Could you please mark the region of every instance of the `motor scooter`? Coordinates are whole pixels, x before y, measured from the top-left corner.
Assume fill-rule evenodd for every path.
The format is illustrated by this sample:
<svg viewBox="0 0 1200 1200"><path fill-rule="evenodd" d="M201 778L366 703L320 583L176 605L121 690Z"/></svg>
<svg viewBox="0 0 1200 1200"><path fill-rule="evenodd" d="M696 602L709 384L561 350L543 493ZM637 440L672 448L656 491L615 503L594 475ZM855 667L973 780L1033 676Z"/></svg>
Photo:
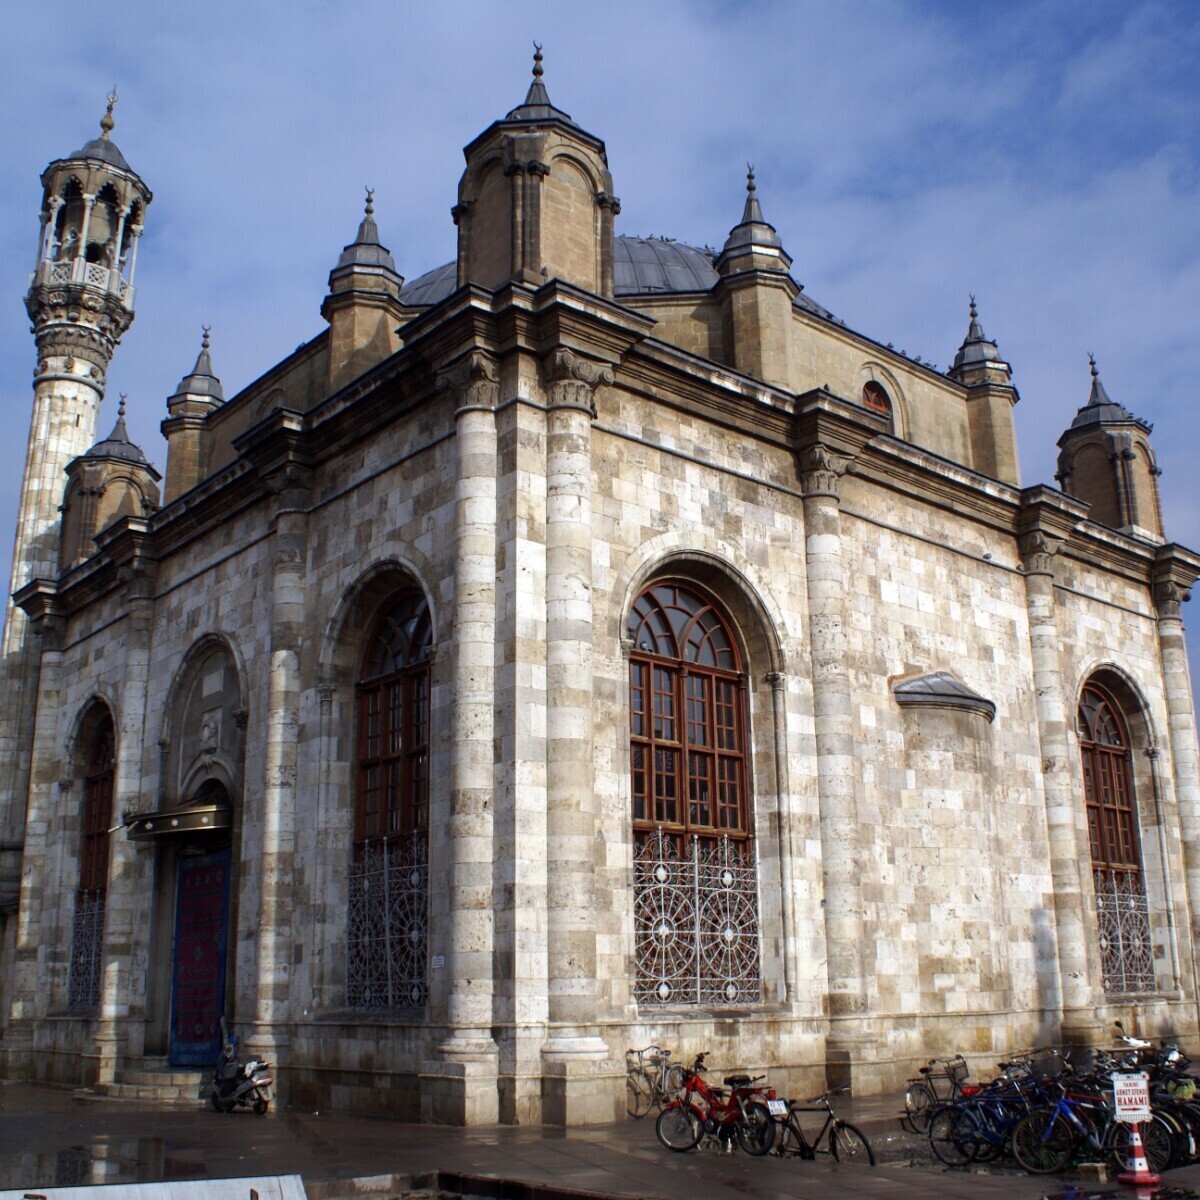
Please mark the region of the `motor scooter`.
<svg viewBox="0 0 1200 1200"><path fill-rule="evenodd" d="M257 1115L266 1115L271 1101L273 1078L270 1072L270 1064L260 1060L251 1059L244 1063L239 1060L237 1034L226 1034L225 1024L222 1020L222 1054L215 1067L209 1085L209 1102L217 1113L227 1113L238 1107L252 1107Z"/></svg>

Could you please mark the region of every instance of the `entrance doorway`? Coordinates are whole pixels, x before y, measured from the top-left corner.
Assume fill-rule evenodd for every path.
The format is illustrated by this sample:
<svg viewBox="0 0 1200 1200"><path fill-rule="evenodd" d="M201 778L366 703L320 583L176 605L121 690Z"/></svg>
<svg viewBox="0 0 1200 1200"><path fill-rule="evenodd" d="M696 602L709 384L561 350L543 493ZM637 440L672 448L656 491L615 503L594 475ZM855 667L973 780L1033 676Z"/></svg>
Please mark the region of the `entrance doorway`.
<svg viewBox="0 0 1200 1200"><path fill-rule="evenodd" d="M198 856L182 855L178 860L169 1033L169 1061L172 1066L209 1066L218 1060L221 1046L221 1021L224 1014L231 850L227 848Z"/></svg>

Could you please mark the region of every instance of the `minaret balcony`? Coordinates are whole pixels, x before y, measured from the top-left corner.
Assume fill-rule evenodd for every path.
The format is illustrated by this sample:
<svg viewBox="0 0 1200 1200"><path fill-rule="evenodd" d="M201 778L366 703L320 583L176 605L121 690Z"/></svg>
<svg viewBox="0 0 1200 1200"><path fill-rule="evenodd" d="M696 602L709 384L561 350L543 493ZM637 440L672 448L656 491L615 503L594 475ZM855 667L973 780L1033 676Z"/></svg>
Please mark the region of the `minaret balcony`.
<svg viewBox="0 0 1200 1200"><path fill-rule="evenodd" d="M118 269L76 258L72 260L56 261L47 260L40 263L32 281L33 286L55 286L80 285L114 295L128 309L132 310L134 303L134 288L121 274Z"/></svg>

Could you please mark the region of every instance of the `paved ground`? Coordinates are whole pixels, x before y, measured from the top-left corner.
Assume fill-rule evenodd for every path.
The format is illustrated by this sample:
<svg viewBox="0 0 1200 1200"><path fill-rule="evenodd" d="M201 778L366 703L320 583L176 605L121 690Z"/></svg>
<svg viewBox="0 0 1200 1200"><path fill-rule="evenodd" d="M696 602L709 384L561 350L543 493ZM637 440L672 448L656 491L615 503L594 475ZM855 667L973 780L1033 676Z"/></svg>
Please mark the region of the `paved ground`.
<svg viewBox="0 0 1200 1200"><path fill-rule="evenodd" d="M62 1090L21 1084L0 1084L0 1188L28 1188L90 1182L129 1182L300 1173L313 1195L347 1194L332 1182L367 1176L418 1176L439 1171L500 1178L614 1196L680 1200L822 1200L966 1198L1027 1200L1133 1196L1132 1190L1113 1184L1075 1190L1068 1181L909 1167L906 1160L869 1169L817 1162L708 1153L670 1154L656 1143L652 1119L572 1132L507 1127L468 1131L410 1125L379 1119L289 1110L263 1119L245 1111L222 1117L207 1110L116 1102L80 1102ZM842 1110L880 1141L894 1124L892 1102L867 1101ZM1166 1198L1200 1197L1200 1166L1170 1173Z"/></svg>

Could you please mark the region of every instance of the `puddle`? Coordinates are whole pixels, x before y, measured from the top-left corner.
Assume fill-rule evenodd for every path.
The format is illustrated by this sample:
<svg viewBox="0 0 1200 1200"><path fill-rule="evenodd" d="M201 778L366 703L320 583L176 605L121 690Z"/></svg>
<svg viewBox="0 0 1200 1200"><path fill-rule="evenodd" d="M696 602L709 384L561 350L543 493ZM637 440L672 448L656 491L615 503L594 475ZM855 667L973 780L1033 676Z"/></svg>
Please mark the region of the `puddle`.
<svg viewBox="0 0 1200 1200"><path fill-rule="evenodd" d="M50 1183L57 1188L90 1185L195 1180L209 1177L202 1150L182 1142L153 1137L119 1139L101 1136L89 1142L51 1151L5 1156L0 1169L0 1188L11 1186L19 1188Z"/></svg>

